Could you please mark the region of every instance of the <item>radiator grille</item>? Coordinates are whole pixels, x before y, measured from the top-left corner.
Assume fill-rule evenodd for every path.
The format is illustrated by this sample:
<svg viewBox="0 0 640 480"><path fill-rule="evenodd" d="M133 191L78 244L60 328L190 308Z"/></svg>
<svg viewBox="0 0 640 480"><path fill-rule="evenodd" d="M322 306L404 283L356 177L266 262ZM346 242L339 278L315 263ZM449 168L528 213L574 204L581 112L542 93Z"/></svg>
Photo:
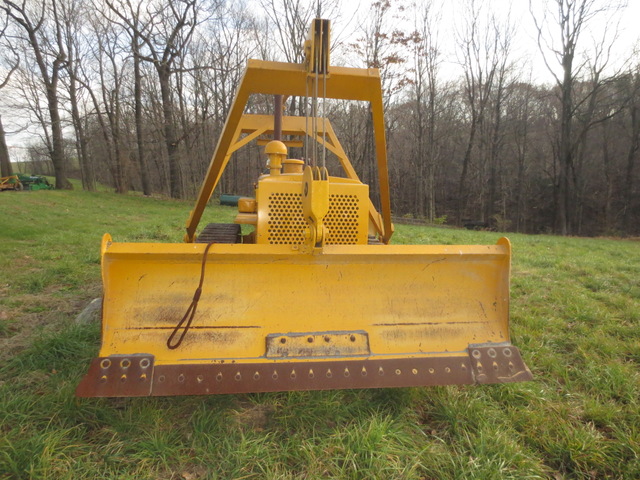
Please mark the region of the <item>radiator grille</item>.
<svg viewBox="0 0 640 480"><path fill-rule="evenodd" d="M328 237L325 243L330 244L357 244L358 240L359 199L356 195L340 194L335 195L330 195L330 207L324 222L328 231Z"/></svg>
<svg viewBox="0 0 640 480"><path fill-rule="evenodd" d="M304 244L306 223L304 219L302 207L301 194L297 193L283 193L276 192L269 194L268 219L268 243L273 244Z"/></svg>
<svg viewBox="0 0 640 480"><path fill-rule="evenodd" d="M302 205L302 195L298 193L288 193L274 192L269 195L268 216L267 224L268 228L268 244L302 244L305 240L305 231L307 224L304 219ZM339 194L331 194L329 209L324 221L328 231L328 237L325 243L330 244L358 244L359 199L357 195Z"/></svg>

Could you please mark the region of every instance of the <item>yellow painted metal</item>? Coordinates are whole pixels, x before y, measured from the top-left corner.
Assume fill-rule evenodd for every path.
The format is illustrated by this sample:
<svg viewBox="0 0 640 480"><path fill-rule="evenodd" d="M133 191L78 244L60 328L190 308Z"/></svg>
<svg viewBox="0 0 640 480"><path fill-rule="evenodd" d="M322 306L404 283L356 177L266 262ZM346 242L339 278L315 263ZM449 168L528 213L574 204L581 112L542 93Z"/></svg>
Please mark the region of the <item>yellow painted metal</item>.
<svg viewBox="0 0 640 480"><path fill-rule="evenodd" d="M250 95L257 94L304 96L308 94L307 78L308 73L304 65L254 60L249 60L231 108L194 208L191 212L186 225L185 241L192 242L195 238L195 233L205 207L234 151L271 128L266 125L240 140L243 112ZM385 134L380 76L377 69L361 69L331 66L331 73L326 80L326 98L366 101L370 102L372 110L378 172L381 209L381 219L378 213L371 212L371 217L380 227L382 240L388 244L393 232L391 220L391 211ZM285 126L286 117L283 117L283 134L286 135Z"/></svg>
<svg viewBox="0 0 640 480"><path fill-rule="evenodd" d="M283 142L275 140L268 143L265 147L265 152L268 157L268 164L270 171L270 175L274 176L281 174L282 162L286 159L287 153L287 148Z"/></svg>
<svg viewBox="0 0 640 480"><path fill-rule="evenodd" d="M239 363L266 360L266 338L270 333L364 331L368 334L371 358L403 358L417 356L441 356L465 351L470 343L509 342L508 317L510 248L506 238L491 246L328 245L305 254L298 245L250 244L212 245L207 258L207 275L199 305L191 329L178 349L168 350L166 339L184 314L196 287L205 244L114 243L105 234L102 251L104 294L101 356L141 353L154 354L156 364L212 363L232 360Z"/></svg>
<svg viewBox="0 0 640 480"><path fill-rule="evenodd" d="M256 192L258 211L256 227L256 242L261 244L282 245L303 245L307 243L307 235L308 224L303 209L303 197L304 187L302 174L285 174L276 176L266 175L260 178ZM370 200L368 186L354 180L337 177L328 177L329 202L327 215L323 218L323 223L328 229L325 244L357 244L366 245L368 236L367 209Z"/></svg>
<svg viewBox="0 0 640 480"><path fill-rule="evenodd" d="M309 74L320 74L325 75L329 73L330 55L330 24L329 20L316 18L312 21L307 38L304 45L305 59L305 66Z"/></svg>
<svg viewBox="0 0 640 480"><path fill-rule="evenodd" d="M305 221L308 225L308 242L311 247L319 247L323 245L326 237L324 223L324 219L328 212L330 203L328 174L326 168L306 166L303 173L302 192L302 208Z"/></svg>
<svg viewBox="0 0 640 480"><path fill-rule="evenodd" d="M231 154L262 135L273 136L273 117L268 115L243 114L235 131L235 135L231 142L226 160L230 158ZM325 118L325 122L317 121L318 129L315 140L330 151L335 154L347 178L360 182L359 178L340 142L329 120ZM282 134L286 136L301 136L314 134L308 130L311 123L306 121L304 117L284 116L282 120ZM371 224L369 233L378 236L383 237L383 223L382 218L368 196L366 200L369 221ZM246 218L242 217L237 223L247 224ZM389 227L393 233L393 225ZM282 142L285 146L288 142ZM201 201L199 197L197 204Z"/></svg>

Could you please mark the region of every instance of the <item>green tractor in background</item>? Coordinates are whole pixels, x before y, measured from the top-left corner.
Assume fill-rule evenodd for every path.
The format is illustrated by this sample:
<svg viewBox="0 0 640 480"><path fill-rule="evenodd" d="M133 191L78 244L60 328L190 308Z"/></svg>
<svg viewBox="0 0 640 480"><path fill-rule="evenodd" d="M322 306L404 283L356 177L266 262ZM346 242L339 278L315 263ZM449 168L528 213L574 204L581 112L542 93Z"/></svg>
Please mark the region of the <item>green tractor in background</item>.
<svg viewBox="0 0 640 480"><path fill-rule="evenodd" d="M17 173L17 174L0 178L0 191L9 190L17 191L24 190L49 190L55 188L45 177L37 175L30 175Z"/></svg>
<svg viewBox="0 0 640 480"><path fill-rule="evenodd" d="M17 175L25 190L49 190L54 188L45 177L37 175L16 174Z"/></svg>

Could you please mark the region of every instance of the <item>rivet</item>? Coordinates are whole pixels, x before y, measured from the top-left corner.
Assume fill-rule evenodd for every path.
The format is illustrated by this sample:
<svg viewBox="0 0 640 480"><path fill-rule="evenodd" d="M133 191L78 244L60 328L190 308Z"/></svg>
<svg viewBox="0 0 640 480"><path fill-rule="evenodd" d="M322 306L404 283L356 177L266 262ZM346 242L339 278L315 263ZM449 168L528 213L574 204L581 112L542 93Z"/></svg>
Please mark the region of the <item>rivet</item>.
<svg viewBox="0 0 640 480"><path fill-rule="evenodd" d="M332 378L332 374L331 369L328 369L326 373L326 377L328 378Z"/></svg>
<svg viewBox="0 0 640 480"><path fill-rule="evenodd" d="M241 372L237 372L234 378L235 378L236 381L240 381L242 378L241 374L239 373Z"/></svg>
<svg viewBox="0 0 640 480"><path fill-rule="evenodd" d="M100 365L102 369L106 369L110 368L111 364L111 360L107 359L103 359L100 363Z"/></svg>
<svg viewBox="0 0 640 480"><path fill-rule="evenodd" d="M278 379L278 375L277 371L274 370L273 375L272 373L272 378L273 380L277 380Z"/></svg>
<svg viewBox="0 0 640 480"><path fill-rule="evenodd" d="M465 363L462 363L461 365L461 369L464 371L466 371L467 367Z"/></svg>
<svg viewBox="0 0 640 480"><path fill-rule="evenodd" d="M140 367L144 369L148 368L150 365L150 361L148 358L144 358L140 360Z"/></svg>
<svg viewBox="0 0 640 480"><path fill-rule="evenodd" d="M198 383L202 383L204 379L203 375L197 375L196 379Z"/></svg>
<svg viewBox="0 0 640 480"><path fill-rule="evenodd" d="M365 367L363 367L361 371L361 375L364 377L365 376L367 376L367 371Z"/></svg>
<svg viewBox="0 0 640 480"><path fill-rule="evenodd" d="M100 382L102 383L106 383L106 382L108 378L106 375L102 375L100 378Z"/></svg>
<svg viewBox="0 0 640 480"><path fill-rule="evenodd" d="M380 367L379 366L378 373L380 376L384 375L384 371L382 367Z"/></svg>
<svg viewBox="0 0 640 480"><path fill-rule="evenodd" d="M493 369L496 371L497 371L499 367L498 368L498 364L494 361L492 364Z"/></svg>
<svg viewBox="0 0 640 480"><path fill-rule="evenodd" d="M429 368L428 370L430 374L434 374L435 372L436 371L432 368Z"/></svg>
<svg viewBox="0 0 640 480"><path fill-rule="evenodd" d="M450 373L451 371L452 370L448 367L445 367L445 371L446 373Z"/></svg>
<svg viewBox="0 0 640 480"><path fill-rule="evenodd" d="M402 373L400 369L396 369L395 372L396 375L400 375Z"/></svg>
<svg viewBox="0 0 640 480"><path fill-rule="evenodd" d="M165 377L164 375L160 375L158 379L158 382L161 383L165 381Z"/></svg>
<svg viewBox="0 0 640 480"><path fill-rule="evenodd" d="M477 359L479 359L481 356L481 352L478 350L473 350L472 352L472 356Z"/></svg>
<svg viewBox="0 0 640 480"><path fill-rule="evenodd" d="M295 380L297 376L295 370L295 369L291 371L290 378L293 380Z"/></svg>
<svg viewBox="0 0 640 480"><path fill-rule="evenodd" d="M345 367L344 371L344 375L345 377L349 377L350 375L350 373L347 367L346 369Z"/></svg>
<svg viewBox="0 0 640 480"><path fill-rule="evenodd" d="M120 377L120 381L122 382L126 382L127 378L126 374L124 374Z"/></svg>
<svg viewBox="0 0 640 480"><path fill-rule="evenodd" d="M218 373L216 376L216 381L220 382L221 381L223 380L223 376L222 373Z"/></svg>
<svg viewBox="0 0 640 480"><path fill-rule="evenodd" d="M511 371L513 371L515 368L512 362L509 362L508 366Z"/></svg>
<svg viewBox="0 0 640 480"><path fill-rule="evenodd" d="M350 337L350 341L353 342L357 341L356 340L356 339L355 335L351 335Z"/></svg>
<svg viewBox="0 0 640 480"><path fill-rule="evenodd" d="M497 354L496 353L495 349L491 348L487 351L489 357L494 358L495 358Z"/></svg>
<svg viewBox="0 0 640 480"><path fill-rule="evenodd" d="M258 380L260 379L260 375L258 371L256 371L253 376L254 380Z"/></svg>
<svg viewBox="0 0 640 480"><path fill-rule="evenodd" d="M512 351L508 348L504 348L502 352L505 357L511 357L512 353Z"/></svg>
<svg viewBox="0 0 640 480"><path fill-rule="evenodd" d="M140 376L140 380L143 381L145 381L147 377L146 373L142 373Z"/></svg>
<svg viewBox="0 0 640 480"><path fill-rule="evenodd" d="M284 337L280 339L280 342L283 344L287 343L286 342L286 337L285 339Z"/></svg>
<svg viewBox="0 0 640 480"><path fill-rule="evenodd" d="M324 341L328 343L330 342L331 338L328 336L324 336Z"/></svg>
<svg viewBox="0 0 640 480"><path fill-rule="evenodd" d="M309 369L308 376L309 378L313 379L314 377L314 373L312 369Z"/></svg>
<svg viewBox="0 0 640 480"><path fill-rule="evenodd" d="M180 383L184 383L185 379L185 375L184 374L180 374L178 377L179 384Z"/></svg>
<svg viewBox="0 0 640 480"><path fill-rule="evenodd" d="M309 342L307 343L313 343L314 340L313 337L308 337L307 341Z"/></svg>
<svg viewBox="0 0 640 480"><path fill-rule="evenodd" d="M414 368L413 370L412 368L412 372L415 376L418 372L418 370Z"/></svg>
<svg viewBox="0 0 640 480"><path fill-rule="evenodd" d="M124 369L128 369L130 367L131 363L132 362L128 359L122 359L120 363L120 367Z"/></svg>

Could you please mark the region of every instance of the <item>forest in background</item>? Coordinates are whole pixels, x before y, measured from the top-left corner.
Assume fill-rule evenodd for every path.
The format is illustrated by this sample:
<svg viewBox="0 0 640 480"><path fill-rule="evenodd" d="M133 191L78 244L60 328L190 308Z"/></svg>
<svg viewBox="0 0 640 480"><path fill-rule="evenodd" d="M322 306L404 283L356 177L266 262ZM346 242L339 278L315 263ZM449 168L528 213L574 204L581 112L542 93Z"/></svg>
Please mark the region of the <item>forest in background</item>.
<svg viewBox="0 0 640 480"><path fill-rule="evenodd" d="M625 14L625 5L597 0L548 0L545 10L533 12L529 19L538 34L538 47L553 79L548 85L533 81L530 69L524 68L515 46L519 26L490 9L498 4L480 0L461 2L455 26L443 24L440 3L378 0L362 5L353 18L346 18L337 0L321 1L321 16L348 25L334 35L331 64L380 69L383 83L393 211L395 215L420 218L433 223L468 224L505 231L570 235L640 235L640 61L632 52L626 54L616 49L616 19ZM308 25L317 12L317 3L300 0L258 0L244 3L219 0L95 0L0 0L1 87L4 113L39 126L39 139L30 141L25 155L30 172L55 175L57 188L70 188L69 177L81 177L83 188L93 190L97 182L112 186L119 194L131 191L181 198L193 198L199 190L248 57L301 63ZM354 166L375 197L375 156L368 105L356 102L327 101L327 115ZM251 146L236 153L216 193L249 194L266 161L260 147ZM453 77L444 71L444 42L454 42L459 75ZM273 100L255 95L248 108L249 113L273 113ZM0 162L3 177L12 169L0 120ZM303 114L303 101L292 97L285 103L288 114ZM589 25L605 21L608 27L599 39L590 34Z"/></svg>

